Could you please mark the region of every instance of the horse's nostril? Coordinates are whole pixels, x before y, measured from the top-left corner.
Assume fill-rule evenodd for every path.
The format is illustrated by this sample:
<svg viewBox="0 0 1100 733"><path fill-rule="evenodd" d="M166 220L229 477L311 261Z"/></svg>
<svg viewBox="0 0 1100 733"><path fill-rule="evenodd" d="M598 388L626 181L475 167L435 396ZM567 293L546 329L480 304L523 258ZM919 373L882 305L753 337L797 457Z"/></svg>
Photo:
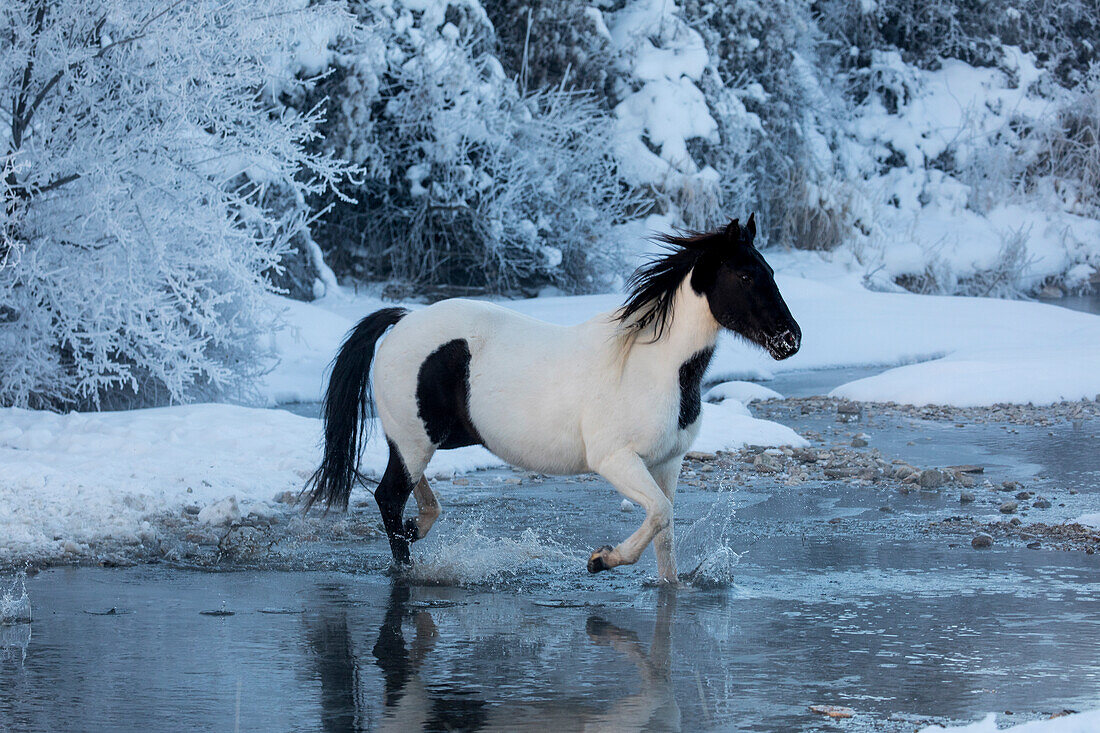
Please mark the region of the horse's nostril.
<svg viewBox="0 0 1100 733"><path fill-rule="evenodd" d="M793 332L787 331L783 336L783 340L786 345L792 348L796 348L798 344L798 339Z"/></svg>

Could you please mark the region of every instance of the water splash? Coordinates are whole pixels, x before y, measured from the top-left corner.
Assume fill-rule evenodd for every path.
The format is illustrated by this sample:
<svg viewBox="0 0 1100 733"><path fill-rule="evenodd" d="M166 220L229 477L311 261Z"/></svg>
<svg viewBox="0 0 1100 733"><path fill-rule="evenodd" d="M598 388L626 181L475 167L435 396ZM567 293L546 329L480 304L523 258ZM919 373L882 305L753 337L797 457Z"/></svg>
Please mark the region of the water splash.
<svg viewBox="0 0 1100 733"><path fill-rule="evenodd" d="M474 519L452 524L448 530L432 536L423 543L418 543L418 558L408 573L409 579L420 584L446 586L494 586L550 575L560 578L566 570L574 570L585 562L588 557L543 531L528 527L516 539L483 534L481 520Z"/></svg>
<svg viewBox="0 0 1100 733"><path fill-rule="evenodd" d="M9 587L0 597L0 659L20 657L20 664L26 663L27 651L31 637L31 626L32 614L30 600L25 587L25 575L21 572L14 577Z"/></svg>
<svg viewBox="0 0 1100 733"><path fill-rule="evenodd" d="M734 537L734 522L736 515L736 504L733 491L727 488L721 488L708 510L685 530L677 532L676 545L677 565L689 571L682 575L682 581L698 588L722 588L730 586L734 579L734 571L742 555L733 549Z"/></svg>
<svg viewBox="0 0 1100 733"><path fill-rule="evenodd" d="M20 572L13 579L8 589L0 597L0 625L30 624L32 620L32 610L30 600L26 590L24 573Z"/></svg>

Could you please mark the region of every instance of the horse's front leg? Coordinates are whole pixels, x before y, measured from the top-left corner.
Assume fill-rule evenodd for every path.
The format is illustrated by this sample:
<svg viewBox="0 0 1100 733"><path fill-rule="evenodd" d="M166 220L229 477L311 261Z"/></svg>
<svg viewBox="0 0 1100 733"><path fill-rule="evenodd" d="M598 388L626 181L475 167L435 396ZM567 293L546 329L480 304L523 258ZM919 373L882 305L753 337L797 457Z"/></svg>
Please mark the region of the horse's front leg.
<svg viewBox="0 0 1100 733"><path fill-rule="evenodd" d="M661 581L674 584L678 582L678 576L674 553L674 523L670 520L666 528L658 532L654 539L654 545L657 557L659 577ZM682 458L677 458L650 469L651 474L670 504L674 506L677 484L682 465Z"/></svg>
<svg viewBox="0 0 1100 733"><path fill-rule="evenodd" d="M672 504L658 485L642 459L631 451L624 450L613 454L597 465L597 472L607 480L624 496L642 506L646 512L646 518L638 530L616 547L604 546L593 552L587 564L589 572L594 573L621 565L635 563L644 549L656 534L669 526L672 518Z"/></svg>

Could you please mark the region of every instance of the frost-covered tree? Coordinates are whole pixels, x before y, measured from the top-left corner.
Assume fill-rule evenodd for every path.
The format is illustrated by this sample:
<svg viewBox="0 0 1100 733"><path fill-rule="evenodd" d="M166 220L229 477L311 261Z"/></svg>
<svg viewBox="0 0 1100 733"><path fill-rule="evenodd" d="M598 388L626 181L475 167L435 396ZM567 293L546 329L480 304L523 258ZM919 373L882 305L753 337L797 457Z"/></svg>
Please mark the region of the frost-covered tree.
<svg viewBox="0 0 1100 733"><path fill-rule="evenodd" d="M198 0L191 2L133 0L7 0L0 9L0 371L0 404L58 407L156 403L239 393L267 365L254 337L267 327L264 272L272 269L305 220L302 208L272 207L270 202L321 192L344 173L344 166L304 148L320 115L317 110L300 113L273 105L274 96L304 84L294 71L327 63L327 42L348 20L341 9L292 0Z"/></svg>
<svg viewBox="0 0 1100 733"><path fill-rule="evenodd" d="M622 186L611 150L612 119L587 97L557 89L523 94L493 53L494 29L477 0L390 1L353 4L370 37L342 47L332 77L298 104L308 109L320 94L333 99L332 114L324 126L323 148L364 166L366 177L345 191L355 203L321 199L320 205L335 204L314 229L319 242L336 269L369 280L391 278L427 286L453 286L500 292L551 284L582 290L595 288L618 250L611 226L622 221L634 199Z"/></svg>

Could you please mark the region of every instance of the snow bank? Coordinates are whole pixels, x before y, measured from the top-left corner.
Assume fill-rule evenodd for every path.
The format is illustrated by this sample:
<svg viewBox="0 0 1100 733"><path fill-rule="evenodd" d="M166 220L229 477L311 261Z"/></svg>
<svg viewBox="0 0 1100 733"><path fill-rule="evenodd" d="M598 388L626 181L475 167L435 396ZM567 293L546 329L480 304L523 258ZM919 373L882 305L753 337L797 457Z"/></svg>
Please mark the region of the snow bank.
<svg viewBox="0 0 1100 733"><path fill-rule="evenodd" d="M703 396L704 402L717 403L732 399L746 405L759 400L782 399L782 395L774 390L757 383L734 380L718 384L709 389Z"/></svg>
<svg viewBox="0 0 1100 733"><path fill-rule="evenodd" d="M122 412L58 414L9 408L0 411L0 561L31 555L82 554L85 543L107 539L136 543L152 539L156 534L149 520L159 513L191 505L200 506L199 520L218 526L255 509L261 513L280 491L298 491L319 461L320 421L279 410L266 410L227 405L196 405ZM428 471L434 477L502 464L482 448L469 448L438 453ZM388 452L378 430L364 452L364 471L377 477L384 469Z"/></svg>
<svg viewBox="0 0 1100 733"><path fill-rule="evenodd" d="M738 400L728 399L719 404L703 404L701 429L692 447L695 451L714 452L720 450L732 450L748 445L805 447L810 444L791 429L781 424L752 417L747 409Z"/></svg>
<svg viewBox="0 0 1100 733"><path fill-rule="evenodd" d="M1093 733L1100 729L1100 710L1068 715L1046 720L1039 720L999 729L996 724L996 715L991 713L982 721L967 725L947 728L937 725L926 727L919 733L936 733L947 731L954 733L999 733L1004 730L1013 733Z"/></svg>

